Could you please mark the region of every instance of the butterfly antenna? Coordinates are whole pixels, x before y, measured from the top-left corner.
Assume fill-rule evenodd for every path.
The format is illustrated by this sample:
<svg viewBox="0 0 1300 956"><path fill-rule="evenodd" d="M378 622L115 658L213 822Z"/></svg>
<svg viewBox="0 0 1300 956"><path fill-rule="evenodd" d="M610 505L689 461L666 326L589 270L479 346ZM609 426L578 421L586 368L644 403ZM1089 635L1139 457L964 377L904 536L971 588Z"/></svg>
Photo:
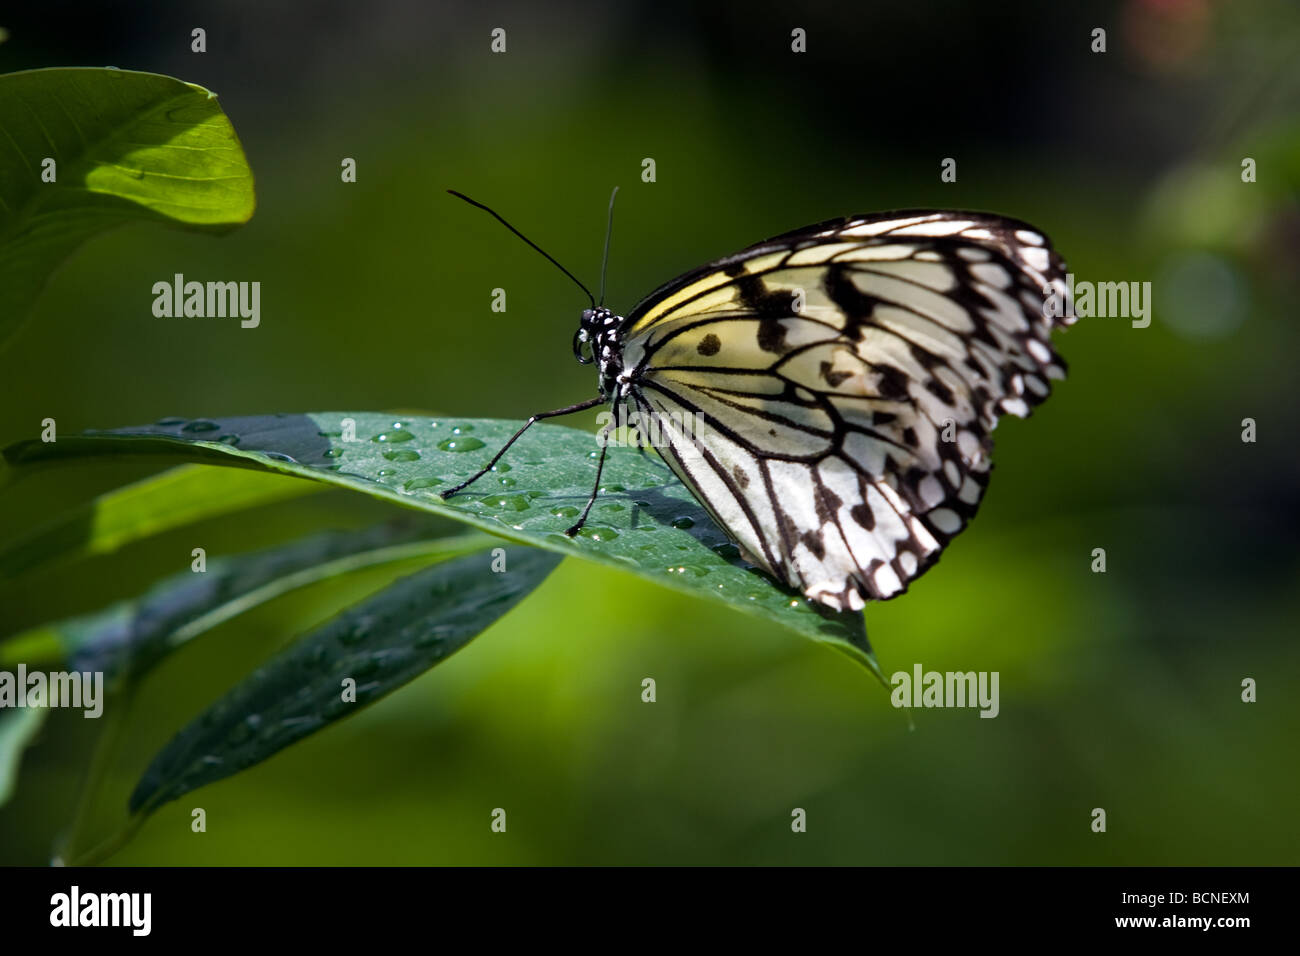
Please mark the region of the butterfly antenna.
<svg viewBox="0 0 1300 956"><path fill-rule="evenodd" d="M582 289L589 299L594 308L596 304L595 298L586 286L556 260L524 235L507 221L502 216L486 205L482 204L455 190L448 189L447 192L482 210L486 211L527 244L542 255Z"/></svg>
<svg viewBox="0 0 1300 956"><path fill-rule="evenodd" d="M608 220L602 261L599 305L603 306L606 287L606 274L612 238L612 230L615 201L619 187L615 186L611 194L608 213Z"/></svg>

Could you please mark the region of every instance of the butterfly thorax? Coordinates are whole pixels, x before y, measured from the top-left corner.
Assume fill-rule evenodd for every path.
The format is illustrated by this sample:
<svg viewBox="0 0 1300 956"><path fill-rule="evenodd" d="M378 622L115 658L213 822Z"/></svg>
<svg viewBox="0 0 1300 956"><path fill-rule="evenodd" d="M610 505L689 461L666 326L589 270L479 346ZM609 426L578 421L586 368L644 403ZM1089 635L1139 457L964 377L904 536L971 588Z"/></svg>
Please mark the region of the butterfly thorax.
<svg viewBox="0 0 1300 956"><path fill-rule="evenodd" d="M623 371L621 326L624 320L608 308L596 307L582 311L579 329L575 334L573 343L574 355L581 364L597 363L599 377L599 386L602 396L610 398L617 388L618 380Z"/></svg>

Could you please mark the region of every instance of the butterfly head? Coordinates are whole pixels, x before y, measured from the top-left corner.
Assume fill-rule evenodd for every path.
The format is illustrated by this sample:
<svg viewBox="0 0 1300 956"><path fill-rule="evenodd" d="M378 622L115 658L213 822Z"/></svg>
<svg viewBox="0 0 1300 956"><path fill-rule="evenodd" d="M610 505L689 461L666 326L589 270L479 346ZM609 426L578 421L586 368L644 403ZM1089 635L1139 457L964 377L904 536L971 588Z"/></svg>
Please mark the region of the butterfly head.
<svg viewBox="0 0 1300 956"><path fill-rule="evenodd" d="M583 310L579 327L574 336L573 347L575 358L582 364L596 363L599 368L601 394L610 395L622 367L622 353L620 328L624 319L608 308L598 306Z"/></svg>

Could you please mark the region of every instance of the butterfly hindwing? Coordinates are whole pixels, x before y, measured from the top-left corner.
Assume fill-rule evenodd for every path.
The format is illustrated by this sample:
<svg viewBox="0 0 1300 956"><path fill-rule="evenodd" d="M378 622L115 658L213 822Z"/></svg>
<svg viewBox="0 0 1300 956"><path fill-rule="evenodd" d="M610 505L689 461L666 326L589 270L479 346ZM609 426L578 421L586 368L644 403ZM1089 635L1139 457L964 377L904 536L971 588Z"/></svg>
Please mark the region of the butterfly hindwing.
<svg viewBox="0 0 1300 956"><path fill-rule="evenodd" d="M902 593L973 516L987 483L992 430L1002 413L1024 416L1049 393L1048 379L1064 377L1064 365L1051 348L1050 331L1067 320L1044 316L1045 292L1065 298L1064 267L1041 233L1023 223L984 214L921 211L835 220L769 240L672 281L642 302L623 322L623 360L630 398L642 414L703 427L661 428L668 462L758 566L830 607L853 608Z"/></svg>

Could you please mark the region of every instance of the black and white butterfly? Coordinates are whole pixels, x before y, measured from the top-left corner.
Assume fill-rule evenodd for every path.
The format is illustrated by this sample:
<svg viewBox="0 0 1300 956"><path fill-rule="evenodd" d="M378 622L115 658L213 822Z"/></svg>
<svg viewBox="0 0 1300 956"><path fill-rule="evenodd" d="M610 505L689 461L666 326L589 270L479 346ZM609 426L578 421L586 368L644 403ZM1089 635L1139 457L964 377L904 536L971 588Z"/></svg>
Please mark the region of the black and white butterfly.
<svg viewBox="0 0 1300 956"><path fill-rule="evenodd" d="M975 514L988 481L992 430L1003 413L1026 417L1066 369L1049 342L1053 328L1073 322L1070 308L1045 309L1045 300L1068 303L1063 262L1042 233L1026 223L983 213L911 210L835 219L784 234L709 263L660 287L623 317L595 302L582 313L573 348L579 361L598 365L598 398L532 417L511 443L533 422L606 403L629 406L660 426L663 458L752 563L811 599L836 610L861 609L866 600L894 598L929 567ZM509 446L508 442L483 471L445 494L449 497L484 474ZM570 536L580 529L596 496L594 492Z"/></svg>

